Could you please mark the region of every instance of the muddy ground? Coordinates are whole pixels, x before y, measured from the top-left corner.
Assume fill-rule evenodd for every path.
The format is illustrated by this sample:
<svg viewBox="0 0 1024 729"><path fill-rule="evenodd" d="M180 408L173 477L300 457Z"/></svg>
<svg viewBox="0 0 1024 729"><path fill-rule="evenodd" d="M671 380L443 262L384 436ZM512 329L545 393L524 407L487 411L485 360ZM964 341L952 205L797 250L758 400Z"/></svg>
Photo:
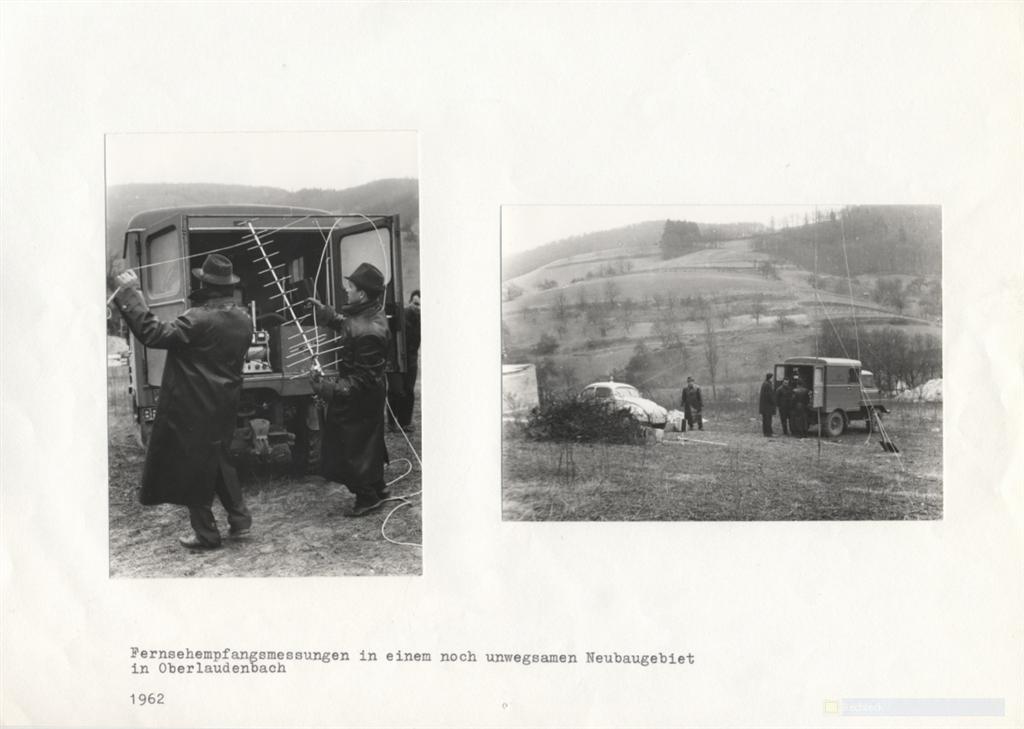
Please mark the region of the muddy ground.
<svg viewBox="0 0 1024 729"><path fill-rule="evenodd" d="M112 577L223 577L379 575L419 575L422 570L421 540L421 468L401 433L387 433L387 446L392 461L384 475L389 482L410 471L392 486L394 496L408 495L407 499L390 501L378 511L356 519L344 516L354 497L341 485L326 482L318 476L298 476L265 466L242 471L243 492L254 519L251 536L239 540L225 537L223 549L193 552L178 545L178 537L191 535L186 508L177 506L142 507L136 499L145 451L138 446L130 418L113 408L108 420L110 573ZM419 397L409 439L421 459ZM223 534L228 534L223 509L215 502L214 513Z"/></svg>

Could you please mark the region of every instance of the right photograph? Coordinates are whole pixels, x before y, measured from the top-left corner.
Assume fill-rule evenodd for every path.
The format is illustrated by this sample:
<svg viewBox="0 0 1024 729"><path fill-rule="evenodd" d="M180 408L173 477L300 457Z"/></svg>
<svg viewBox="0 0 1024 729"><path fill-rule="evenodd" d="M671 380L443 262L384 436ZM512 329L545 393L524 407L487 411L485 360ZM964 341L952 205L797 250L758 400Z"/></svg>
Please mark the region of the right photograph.
<svg viewBox="0 0 1024 729"><path fill-rule="evenodd" d="M935 520L943 517L942 316L942 211L939 205L823 204L803 205L506 205L501 210L502 381L502 519L514 521L656 521Z"/></svg>

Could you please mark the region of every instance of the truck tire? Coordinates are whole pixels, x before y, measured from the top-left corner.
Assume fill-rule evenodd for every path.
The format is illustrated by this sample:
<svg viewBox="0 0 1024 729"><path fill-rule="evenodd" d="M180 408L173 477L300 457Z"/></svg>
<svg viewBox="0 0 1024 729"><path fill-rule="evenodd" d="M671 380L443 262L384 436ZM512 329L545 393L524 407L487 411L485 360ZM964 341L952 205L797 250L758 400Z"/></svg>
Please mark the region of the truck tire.
<svg viewBox="0 0 1024 729"><path fill-rule="evenodd" d="M824 434L831 438L838 438L845 431L846 425L846 417L842 410L836 409L831 412L827 417L824 424Z"/></svg>

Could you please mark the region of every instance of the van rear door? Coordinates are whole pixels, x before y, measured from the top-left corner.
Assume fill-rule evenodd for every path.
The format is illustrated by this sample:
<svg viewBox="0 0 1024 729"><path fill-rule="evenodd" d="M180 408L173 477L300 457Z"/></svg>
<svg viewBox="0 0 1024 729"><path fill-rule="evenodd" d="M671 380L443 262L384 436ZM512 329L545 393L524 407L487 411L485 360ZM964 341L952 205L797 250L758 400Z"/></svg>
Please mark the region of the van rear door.
<svg viewBox="0 0 1024 729"><path fill-rule="evenodd" d="M402 264L399 216L367 215L354 220L354 224L340 229L334 242L335 300L343 304L345 300L342 279L350 275L361 264L365 262L374 265L383 273L386 287L385 296L385 313L392 334L389 355L389 371L407 371L404 318L404 291L402 281Z"/></svg>
<svg viewBox="0 0 1024 729"><path fill-rule="evenodd" d="M141 290L149 307L158 318L164 321L172 321L187 309L188 275L184 258L187 242L183 215L175 214L145 229L136 240ZM160 386L167 351L146 347L143 354L145 375L139 377L141 385Z"/></svg>

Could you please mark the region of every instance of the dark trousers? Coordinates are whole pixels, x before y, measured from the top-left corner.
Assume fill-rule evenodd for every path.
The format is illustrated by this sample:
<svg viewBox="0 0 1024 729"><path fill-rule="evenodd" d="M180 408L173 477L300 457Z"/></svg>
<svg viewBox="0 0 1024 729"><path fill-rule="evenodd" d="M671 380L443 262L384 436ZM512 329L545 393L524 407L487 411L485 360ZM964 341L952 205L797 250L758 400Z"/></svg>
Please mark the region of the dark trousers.
<svg viewBox="0 0 1024 729"><path fill-rule="evenodd" d="M764 436L772 436L773 434L772 422L773 416L771 413L761 413L762 423L762 430Z"/></svg>
<svg viewBox="0 0 1024 729"><path fill-rule="evenodd" d="M789 435L789 412L779 409L779 416L780 422L782 429L784 435Z"/></svg>
<svg viewBox="0 0 1024 729"><path fill-rule="evenodd" d="M245 504L236 470L222 455L215 488L215 495L227 513L227 521L232 531L247 529L252 525L252 517ZM206 545L214 546L221 544L221 537L213 514L212 499L210 503L193 505L188 506L191 525L198 539Z"/></svg>
<svg viewBox="0 0 1024 729"><path fill-rule="evenodd" d="M684 406L684 413L686 422L688 425L691 431L696 423L699 430L703 430L703 425L701 413L700 409L694 409L689 406Z"/></svg>
<svg viewBox="0 0 1024 729"><path fill-rule="evenodd" d="M390 422L395 422L404 429L410 425L413 413L415 398L414 390L418 372L417 364L409 364L407 372L390 374L388 380L388 402L390 409L388 416Z"/></svg>

